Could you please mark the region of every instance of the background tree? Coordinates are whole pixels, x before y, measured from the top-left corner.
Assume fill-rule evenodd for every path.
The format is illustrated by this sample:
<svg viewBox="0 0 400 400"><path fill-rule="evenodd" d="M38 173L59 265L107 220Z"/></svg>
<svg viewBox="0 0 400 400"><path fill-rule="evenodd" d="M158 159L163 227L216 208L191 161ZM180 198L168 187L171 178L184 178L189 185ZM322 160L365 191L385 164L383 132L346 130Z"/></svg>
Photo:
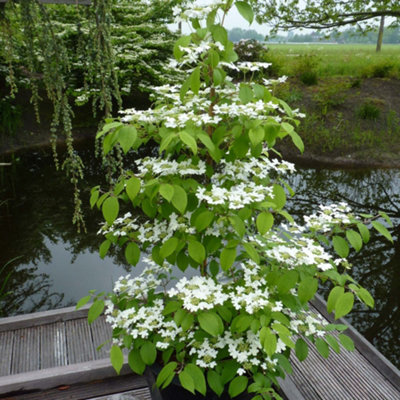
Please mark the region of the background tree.
<svg viewBox="0 0 400 400"><path fill-rule="evenodd" d="M283 29L300 28L325 29L331 32L342 26L351 25L355 25L360 31L367 32L376 29L377 22L380 21L377 45L377 51L380 51L386 17L393 17L390 26L399 26L400 4L397 0L375 0L367 2L363 0L346 1L328 0L307 0L300 2L297 0L262 0L254 3L257 10L259 22L265 22L271 24L274 30Z"/></svg>

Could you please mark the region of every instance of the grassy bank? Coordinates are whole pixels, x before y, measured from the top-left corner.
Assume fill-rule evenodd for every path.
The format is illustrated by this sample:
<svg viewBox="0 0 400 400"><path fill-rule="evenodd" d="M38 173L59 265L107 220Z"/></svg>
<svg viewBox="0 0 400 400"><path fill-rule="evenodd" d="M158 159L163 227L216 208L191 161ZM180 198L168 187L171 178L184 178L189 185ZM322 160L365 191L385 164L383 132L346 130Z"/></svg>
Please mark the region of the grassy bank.
<svg viewBox="0 0 400 400"><path fill-rule="evenodd" d="M292 106L300 109L306 116L299 128L299 133L305 142L307 155L316 155L333 159L346 159L388 165L399 162L400 158L400 45L385 45L381 53L376 53L373 45L321 45L317 44L307 45L284 44L268 46L269 50L264 57L273 64L269 73L272 76L289 75L288 81L276 89L277 96L282 98Z"/></svg>
<svg viewBox="0 0 400 400"><path fill-rule="evenodd" d="M376 53L374 45L353 44L349 45L333 44L315 44L279 44L267 45L269 50L266 55L266 59L273 63L273 73L281 75L295 76L307 69L314 71L319 78L340 76L366 78L377 77L382 78L384 77L400 79L400 45L383 45L381 53Z"/></svg>

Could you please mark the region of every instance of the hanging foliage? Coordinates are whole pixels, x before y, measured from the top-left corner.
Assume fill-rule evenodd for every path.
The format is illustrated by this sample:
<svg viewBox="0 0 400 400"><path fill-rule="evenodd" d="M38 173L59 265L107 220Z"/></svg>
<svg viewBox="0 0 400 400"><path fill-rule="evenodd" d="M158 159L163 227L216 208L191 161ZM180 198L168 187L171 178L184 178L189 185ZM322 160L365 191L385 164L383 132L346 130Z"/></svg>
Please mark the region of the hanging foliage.
<svg viewBox="0 0 400 400"><path fill-rule="evenodd" d="M107 117L111 116L114 102L120 109L122 104L121 94L130 95L139 89L139 84L159 84L165 82L170 74L164 64L170 53L175 38L165 25L172 19L172 7L181 0L147 2L142 0L135 1L93 0L89 6L76 4L66 5L44 5L38 0L21 0L17 2L10 0L4 4L0 4L0 75L4 76L12 97L23 87L29 87L36 120L40 123L40 102L45 94L54 106L51 127L51 140L56 167L64 169L73 184L75 209L73 219L79 231L84 225L78 184L83 175L83 163L73 146L72 128L74 115L71 100L75 99L77 106L91 101L94 115L99 111ZM116 147L112 158L105 161L109 177L122 167L121 149ZM60 134L64 139L67 149L65 160L60 160L56 150L56 144Z"/></svg>

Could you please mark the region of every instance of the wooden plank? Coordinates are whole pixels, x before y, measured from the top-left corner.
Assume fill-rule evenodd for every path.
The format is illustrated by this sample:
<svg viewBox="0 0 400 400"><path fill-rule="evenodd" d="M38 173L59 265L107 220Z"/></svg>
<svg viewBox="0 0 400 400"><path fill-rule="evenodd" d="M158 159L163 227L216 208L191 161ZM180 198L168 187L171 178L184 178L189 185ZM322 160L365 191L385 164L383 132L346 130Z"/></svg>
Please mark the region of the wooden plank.
<svg viewBox="0 0 400 400"><path fill-rule="evenodd" d="M50 368L67 365L67 355L66 338L64 321L51 324L43 325L40 328L41 332L40 361L40 369Z"/></svg>
<svg viewBox="0 0 400 400"><path fill-rule="evenodd" d="M12 352L11 374L18 374L30 371L38 370L40 367L40 332L38 327L34 327L32 328L27 328L16 330L14 333L14 338Z"/></svg>
<svg viewBox="0 0 400 400"><path fill-rule="evenodd" d="M358 349L365 359L369 361L373 367L377 370L400 392L400 371L369 342L353 327L344 319L342 318L334 322L338 323L344 324L348 326L348 330L346 330L346 335L350 336L353 340L357 349ZM312 304L320 314L326 318L330 323L335 321L332 314L327 313L325 301L318 295L315 300L312 301Z"/></svg>
<svg viewBox="0 0 400 400"><path fill-rule="evenodd" d="M131 394L139 400L151 400L150 392L148 387L138 387L138 385L144 385L145 381L132 374L127 374L129 375L119 376L114 378L100 379L90 382L82 383L60 388L56 388L39 392L16 395L12 397L15 400L62 400L101 399L113 399L115 394L118 396L129 394Z"/></svg>
<svg viewBox="0 0 400 400"><path fill-rule="evenodd" d="M95 359L101 359L109 357L109 350L111 346L111 342L110 341L112 333L112 329L110 325L106 321L104 314L97 319L90 325L90 329L92 334L93 339L93 343L95 350ZM97 348L105 342L108 342L100 348L102 349L97 350Z"/></svg>
<svg viewBox="0 0 400 400"><path fill-rule="evenodd" d="M309 397L305 398L299 390L293 381L293 380L290 375L286 375L285 379L280 378L278 377L277 379L281 390L288 399L305 400L310 400L310 398Z"/></svg>
<svg viewBox="0 0 400 400"><path fill-rule="evenodd" d="M12 331L10 332L0 332L0 355L1 359L0 366L0 376L9 375L11 372L12 348L13 350L14 332Z"/></svg>
<svg viewBox="0 0 400 400"><path fill-rule="evenodd" d="M110 363L109 359L104 359L59 367L51 368L13 375L0 377L0 395L18 392L24 392L32 390L44 390L54 388L61 385L70 385L118 376ZM137 376L133 376L135 387L146 387L146 381L143 377ZM133 374L125 359L120 375Z"/></svg>
<svg viewBox="0 0 400 400"><path fill-rule="evenodd" d="M0 332L13 330L36 326L52 323L87 317L88 310L91 304L89 304L78 310L74 307L69 307L53 310L9 317L0 319Z"/></svg>
<svg viewBox="0 0 400 400"><path fill-rule="evenodd" d="M151 394L149 389L147 388L142 388L140 389L134 389L136 390L121 393L93 398L87 399L90 400L152 400Z"/></svg>
<svg viewBox="0 0 400 400"><path fill-rule="evenodd" d="M66 321L65 326L67 350L68 364L73 364L91 361L95 359L93 342L92 337L88 323L86 318L81 318L79 319Z"/></svg>

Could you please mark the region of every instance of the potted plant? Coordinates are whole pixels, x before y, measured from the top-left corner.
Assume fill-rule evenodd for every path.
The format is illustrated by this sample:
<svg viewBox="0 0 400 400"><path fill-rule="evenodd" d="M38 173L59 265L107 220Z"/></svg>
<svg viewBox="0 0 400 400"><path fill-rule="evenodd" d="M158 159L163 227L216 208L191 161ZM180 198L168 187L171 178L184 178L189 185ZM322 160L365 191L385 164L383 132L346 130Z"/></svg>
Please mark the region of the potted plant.
<svg viewBox="0 0 400 400"><path fill-rule="evenodd" d="M290 372L289 353L294 350L300 360L306 359L309 342L313 342L322 356L327 357L330 350L339 351L339 341L347 350L353 347L351 339L341 333L338 341L331 331L346 329L341 324L332 325L310 311L307 304L314 296L321 281L332 284L327 309L335 312L336 319L345 315L352 309L355 296L372 308L372 297L348 275L349 243L357 252L369 238L368 228L371 224L390 240L390 233L372 216L356 217L346 204L331 204L296 223L285 209L286 195L292 191L285 181L285 175L296 172L293 165L280 159L274 150L275 142L288 136L301 152L304 144L296 132L301 114L273 95L269 87L279 81L253 82L252 73L268 67L266 63L240 62L222 24L232 6L251 24L254 13L249 2L226 0L207 6L175 10L179 19L191 22L192 33L181 37L175 44L173 65L187 75L181 85L166 85L155 89L157 98L153 108L143 111L132 109L123 111L120 119L108 120L97 136L104 136L103 149L105 154L118 145L126 153L152 141L158 148L159 156L138 158L109 191L103 193L99 187L92 188L91 205L101 209L105 222L99 232L106 237L99 250L103 258L111 245L123 247L127 261L134 266L141 260L147 266L139 276L121 276L108 296L96 295L89 311L90 322L104 311L113 328L111 362L118 372L124 363L122 349L127 349L129 364L135 373L143 374L147 366L160 365L156 385L165 389L175 378L189 392L205 395L209 390L220 396L225 390L231 399L247 391L255 399L280 398L275 389L278 378ZM247 71L244 81L234 82L229 77L229 70ZM176 281L173 277L177 269L188 275ZM79 306L90 300L88 296L79 302Z"/></svg>

